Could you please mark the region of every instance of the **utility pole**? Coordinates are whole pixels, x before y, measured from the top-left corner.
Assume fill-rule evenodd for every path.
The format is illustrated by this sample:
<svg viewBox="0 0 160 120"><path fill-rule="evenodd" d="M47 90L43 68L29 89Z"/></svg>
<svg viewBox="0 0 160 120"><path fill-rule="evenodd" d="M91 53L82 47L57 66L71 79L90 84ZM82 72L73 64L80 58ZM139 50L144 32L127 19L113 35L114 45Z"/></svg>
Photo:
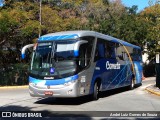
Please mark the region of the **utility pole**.
<svg viewBox="0 0 160 120"><path fill-rule="evenodd" d="M42 19L42 7L41 9L42 5L42 0L40 0L39 5L40 9L39 7L39 25L40 23L39 32L39 38L41 35L41 31Z"/></svg>
<svg viewBox="0 0 160 120"><path fill-rule="evenodd" d="M160 55L159 51L156 55L156 63L155 67L156 69L155 68L156 72L156 87L160 88Z"/></svg>
<svg viewBox="0 0 160 120"><path fill-rule="evenodd" d="M157 86L160 90L160 40L158 35L157 37L157 41L158 43L156 49L156 62L155 66L156 74L156 88ZM156 12L157 13L155 17L156 17L156 22L157 26L160 25L159 19L160 21L160 15L158 15L158 10L157 12L158 8L157 7ZM160 2L160 0L157 0L155 4L156 5L157 3L157 6Z"/></svg>

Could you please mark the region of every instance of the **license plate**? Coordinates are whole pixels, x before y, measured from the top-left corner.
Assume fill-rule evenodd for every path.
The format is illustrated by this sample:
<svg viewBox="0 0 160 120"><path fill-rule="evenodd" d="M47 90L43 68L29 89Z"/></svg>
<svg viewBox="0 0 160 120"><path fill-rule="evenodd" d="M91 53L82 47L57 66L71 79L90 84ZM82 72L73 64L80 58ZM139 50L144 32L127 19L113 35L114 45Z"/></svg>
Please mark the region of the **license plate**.
<svg viewBox="0 0 160 120"><path fill-rule="evenodd" d="M53 94L53 92L51 91L45 91L44 94L48 96L52 96Z"/></svg>

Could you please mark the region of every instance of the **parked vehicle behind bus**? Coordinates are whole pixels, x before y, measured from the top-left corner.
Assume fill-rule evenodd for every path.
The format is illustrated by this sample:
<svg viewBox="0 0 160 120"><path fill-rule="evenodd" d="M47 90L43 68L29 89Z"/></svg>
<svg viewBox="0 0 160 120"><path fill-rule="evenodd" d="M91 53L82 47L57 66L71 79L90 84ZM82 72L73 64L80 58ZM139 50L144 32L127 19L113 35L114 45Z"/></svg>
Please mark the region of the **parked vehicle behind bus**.
<svg viewBox="0 0 160 120"><path fill-rule="evenodd" d="M136 84L141 84L142 80L142 69L141 48L137 46L113 37L96 32L92 31L67 31L63 32L52 33L42 36L38 39L37 43L24 46L22 50L22 57L25 58L25 50L30 47L33 47L33 53L31 62L29 70L29 91L31 96L38 97L75 97L87 95L91 95L93 100L97 100L99 91L104 91L108 90L122 87L127 86L132 90Z"/></svg>

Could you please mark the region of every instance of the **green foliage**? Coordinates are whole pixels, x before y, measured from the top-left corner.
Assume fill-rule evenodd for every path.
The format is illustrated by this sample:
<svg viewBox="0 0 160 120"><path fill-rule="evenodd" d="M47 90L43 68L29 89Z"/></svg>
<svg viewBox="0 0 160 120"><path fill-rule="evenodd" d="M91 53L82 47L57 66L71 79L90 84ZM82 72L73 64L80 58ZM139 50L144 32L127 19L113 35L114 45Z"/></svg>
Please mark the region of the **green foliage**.
<svg viewBox="0 0 160 120"><path fill-rule="evenodd" d="M140 13L137 13L137 6L133 6L128 8L123 5L120 0L116 0L112 1L108 0L42 0L42 21L40 26L39 17L40 12L39 8L40 4L39 0L5 0L5 5L0 10L0 62L0 66L5 67L10 64L14 64L24 62L28 62L20 60L20 51L22 47L27 44L35 42L38 37L40 29L42 35L53 32L61 31L74 30L91 30L99 32L110 35L129 42L138 45L143 48L146 43L148 43L148 49L146 52L150 55L150 59L155 56L155 52L160 49L159 45L157 44L160 39L160 8L159 4L152 5Z"/></svg>
<svg viewBox="0 0 160 120"><path fill-rule="evenodd" d="M13 85L24 85L28 84L28 72L27 68L28 70L28 65L26 64L13 64L15 65L11 65L8 67L4 67L6 68L1 67L0 72L0 86ZM16 79L17 76L17 81Z"/></svg>
<svg viewBox="0 0 160 120"><path fill-rule="evenodd" d="M141 17L145 18L146 20L145 19L145 24L149 25L148 26L146 29L146 41L148 44L147 48L148 47L147 53L148 53L150 57L149 58L151 59L155 57L156 52L160 51L160 45L158 43L160 40L160 4L156 4L158 3L154 4L153 6L147 8L143 11L141 13Z"/></svg>

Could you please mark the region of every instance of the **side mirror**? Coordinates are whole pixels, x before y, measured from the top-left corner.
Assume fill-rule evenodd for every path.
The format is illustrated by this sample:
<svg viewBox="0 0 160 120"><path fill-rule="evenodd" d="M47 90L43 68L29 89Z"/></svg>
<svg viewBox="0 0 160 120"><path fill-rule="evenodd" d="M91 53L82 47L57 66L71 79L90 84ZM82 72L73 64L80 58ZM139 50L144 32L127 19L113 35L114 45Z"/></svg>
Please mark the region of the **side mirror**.
<svg viewBox="0 0 160 120"><path fill-rule="evenodd" d="M21 54L21 58L24 59L25 57L25 53L26 49L34 46L34 44L29 44L25 46L22 48Z"/></svg>

